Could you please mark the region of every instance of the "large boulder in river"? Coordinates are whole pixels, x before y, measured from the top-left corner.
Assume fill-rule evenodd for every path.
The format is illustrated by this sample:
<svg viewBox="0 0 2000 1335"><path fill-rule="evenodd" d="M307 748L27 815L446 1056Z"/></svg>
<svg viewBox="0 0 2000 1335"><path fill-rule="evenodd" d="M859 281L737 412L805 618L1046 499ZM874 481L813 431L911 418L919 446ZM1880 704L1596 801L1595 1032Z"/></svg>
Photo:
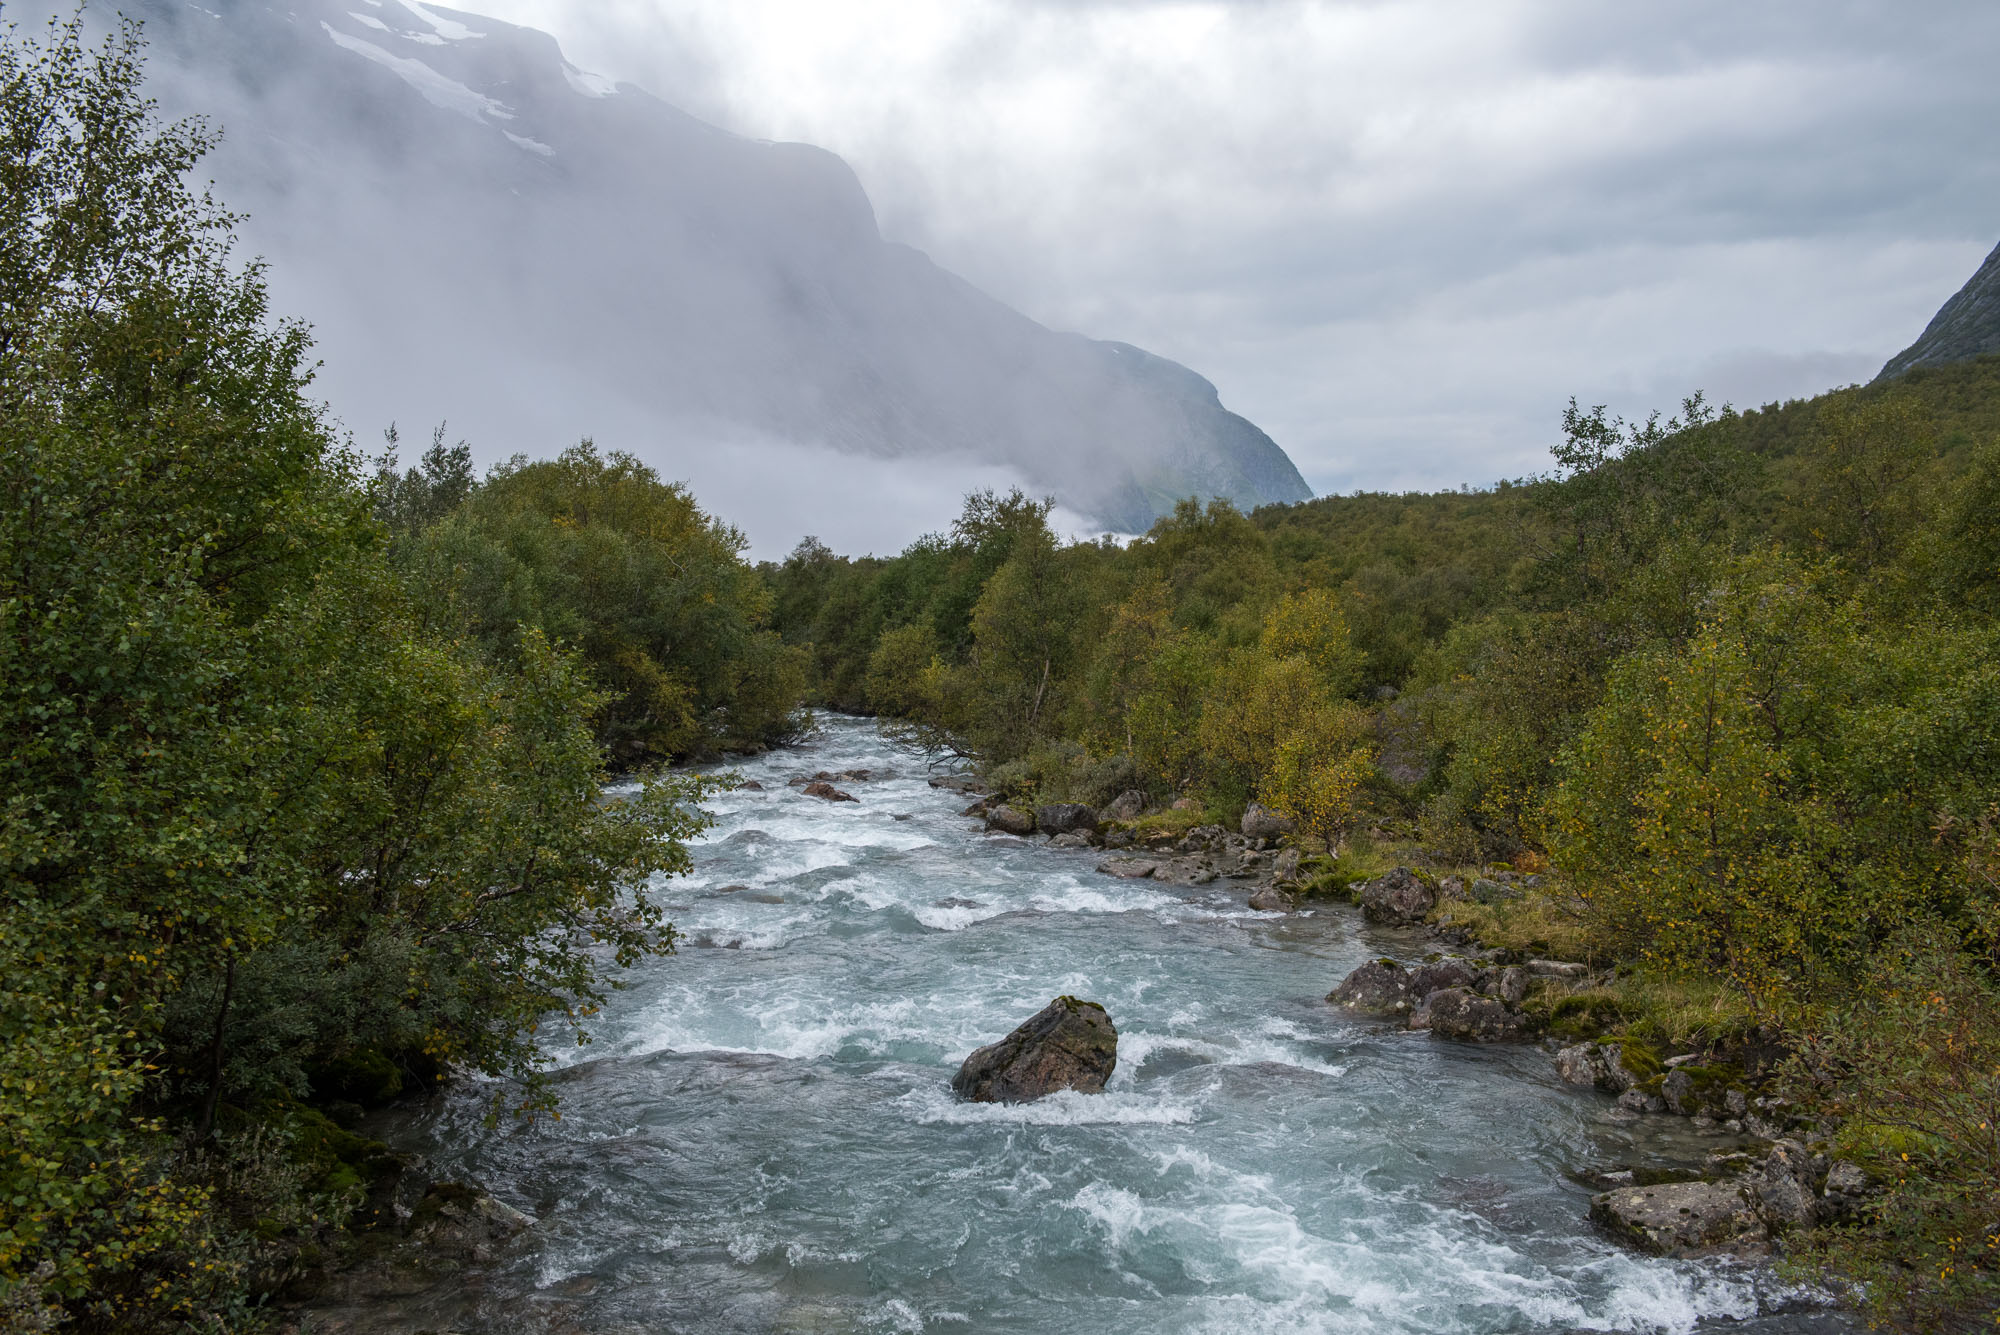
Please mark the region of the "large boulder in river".
<svg viewBox="0 0 2000 1335"><path fill-rule="evenodd" d="M1259 803L1253 802L1247 806L1240 824L1241 834L1250 839L1274 839L1295 829L1295 821L1282 816Z"/></svg>
<svg viewBox="0 0 2000 1335"><path fill-rule="evenodd" d="M1087 805L1070 803L1041 805L1035 809L1035 825L1041 832L1053 836L1079 832L1088 833L1094 830L1097 822L1094 810Z"/></svg>
<svg viewBox="0 0 2000 1335"><path fill-rule="evenodd" d="M1436 905L1436 893L1407 868L1400 867L1359 887L1361 911L1369 921L1395 925L1407 925L1422 922Z"/></svg>
<svg viewBox="0 0 2000 1335"><path fill-rule="evenodd" d="M998 1042L975 1050L965 1060L952 1082L953 1091L970 1102L1030 1102L1062 1089L1074 1089L1084 1093L1100 1093L1116 1067L1117 1032L1102 1005L1062 995Z"/></svg>

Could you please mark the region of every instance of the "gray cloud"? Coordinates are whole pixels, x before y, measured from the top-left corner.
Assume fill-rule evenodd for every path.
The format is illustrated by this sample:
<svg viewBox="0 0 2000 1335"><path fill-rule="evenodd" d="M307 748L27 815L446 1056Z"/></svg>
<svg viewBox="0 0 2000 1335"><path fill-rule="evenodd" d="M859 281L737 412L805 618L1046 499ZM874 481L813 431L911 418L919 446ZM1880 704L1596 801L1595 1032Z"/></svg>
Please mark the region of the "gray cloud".
<svg viewBox="0 0 2000 1335"><path fill-rule="evenodd" d="M749 134L809 139L845 155L869 189L885 229L1046 323L1144 344L1215 379L1228 403L1271 431L1319 489L1448 485L1535 469L1569 394L1639 413L1700 386L1744 404L1795 396L1861 376L1913 337L2000 233L2000 165L1988 143L2000 106L1989 58L2000 45L2000 10L1976 3L1900 6L1812 1L1607 6L1582 0L1419 0L1376 4L852 3L734 0L566 6L543 0L497 0L486 9L556 31L576 58Z"/></svg>

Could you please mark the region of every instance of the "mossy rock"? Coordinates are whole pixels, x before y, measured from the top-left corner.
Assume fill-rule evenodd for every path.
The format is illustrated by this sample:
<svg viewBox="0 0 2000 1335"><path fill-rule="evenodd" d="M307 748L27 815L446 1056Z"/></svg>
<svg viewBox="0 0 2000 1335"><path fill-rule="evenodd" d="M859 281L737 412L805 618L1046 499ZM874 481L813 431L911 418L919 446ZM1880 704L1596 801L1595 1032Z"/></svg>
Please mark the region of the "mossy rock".
<svg viewBox="0 0 2000 1335"><path fill-rule="evenodd" d="M397 1097L404 1089L403 1072L390 1057L374 1049L356 1049L335 1056L319 1064L310 1071L309 1078L315 1096L322 1100L337 1100L369 1107L383 1106Z"/></svg>

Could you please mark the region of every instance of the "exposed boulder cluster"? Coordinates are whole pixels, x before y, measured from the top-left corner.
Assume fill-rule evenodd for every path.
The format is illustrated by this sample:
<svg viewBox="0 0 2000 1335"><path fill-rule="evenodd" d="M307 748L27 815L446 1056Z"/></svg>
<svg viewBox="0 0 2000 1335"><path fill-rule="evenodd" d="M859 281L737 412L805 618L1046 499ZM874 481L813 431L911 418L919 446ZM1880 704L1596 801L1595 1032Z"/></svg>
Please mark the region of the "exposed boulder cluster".
<svg viewBox="0 0 2000 1335"><path fill-rule="evenodd" d="M1351 972L1326 999L1351 1013L1404 1018L1409 1029L1428 1030L1439 1037L1471 1042L1519 1042L1532 1036L1534 1026L1520 1009L1534 977L1531 968L1490 959L1454 957L1408 966L1387 958L1370 961Z"/></svg>
<svg viewBox="0 0 2000 1335"><path fill-rule="evenodd" d="M1061 995L998 1042L974 1050L951 1081L954 1092L970 1102L1030 1102L1065 1088L1085 1093L1100 1093L1116 1067L1117 1030L1101 1004Z"/></svg>
<svg viewBox="0 0 2000 1335"><path fill-rule="evenodd" d="M1025 837L1047 835L1052 847L1074 849L1094 847L1121 854L1098 865L1098 872L1123 879L1150 879L1171 885L1198 886L1222 880L1249 882L1249 906L1260 911L1285 912L1293 907L1301 859L1298 849L1276 846L1292 825L1253 802L1246 812L1239 832L1216 825L1197 826L1184 832L1133 825L1150 806L1145 792L1128 789L1100 809L1069 802L1028 807L983 794L961 813L981 820L990 832ZM933 779L932 785L970 793L978 790L969 781Z"/></svg>
<svg viewBox="0 0 2000 1335"><path fill-rule="evenodd" d="M1873 1189L1864 1173L1852 1163L1832 1160L1795 1139L1779 1139L1762 1155L1720 1156L1722 1175L1704 1180L1618 1186L1592 1197L1591 1218L1616 1237L1652 1254L1681 1258L1720 1254L1756 1256L1769 1254L1793 1230L1855 1221Z"/></svg>

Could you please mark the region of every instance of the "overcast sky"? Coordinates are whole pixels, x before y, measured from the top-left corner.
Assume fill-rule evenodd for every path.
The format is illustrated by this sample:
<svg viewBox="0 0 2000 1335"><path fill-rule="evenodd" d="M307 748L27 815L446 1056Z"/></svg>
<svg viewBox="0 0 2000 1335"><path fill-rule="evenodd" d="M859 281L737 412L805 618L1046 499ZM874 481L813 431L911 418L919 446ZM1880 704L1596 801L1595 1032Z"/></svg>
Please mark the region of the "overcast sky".
<svg viewBox="0 0 2000 1335"><path fill-rule="evenodd" d="M1700 388L1745 407L1867 378L1910 340L1999 238L2000 4L1772 0L1637 4L1582 0L1382 0L1378 3L1160 3L1108 0L479 0L468 6L556 33L574 63L629 81L740 134L819 143L850 161L871 193L886 236L908 242L1048 325L1137 343L1188 364L1219 384L1225 402L1269 430L1319 492L1476 484L1536 470L1568 395L1638 413Z"/></svg>

